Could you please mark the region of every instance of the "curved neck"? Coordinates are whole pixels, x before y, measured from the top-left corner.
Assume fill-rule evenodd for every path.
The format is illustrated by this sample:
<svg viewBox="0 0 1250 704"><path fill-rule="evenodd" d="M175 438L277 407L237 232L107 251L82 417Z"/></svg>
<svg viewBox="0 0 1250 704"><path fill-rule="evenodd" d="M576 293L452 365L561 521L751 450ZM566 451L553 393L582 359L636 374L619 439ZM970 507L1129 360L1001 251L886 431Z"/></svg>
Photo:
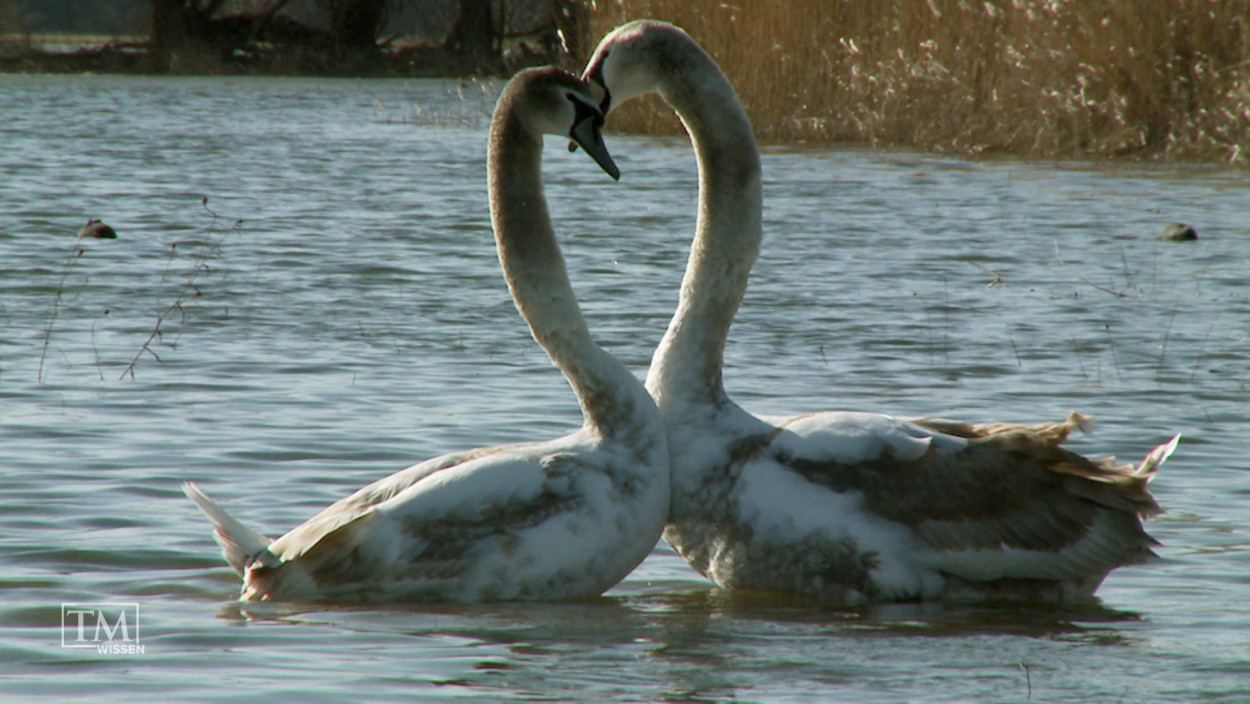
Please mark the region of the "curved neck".
<svg viewBox="0 0 1250 704"><path fill-rule="evenodd" d="M759 153L750 122L730 82L710 58L696 48L682 70L664 75L658 87L661 96L677 112L691 137L698 161L699 199L696 231L683 281L678 307L654 356L646 384L662 409L678 403L721 403L726 400L722 383L723 352L731 323L746 291L748 275L758 255L761 238L762 197Z"/></svg>
<svg viewBox="0 0 1250 704"><path fill-rule="evenodd" d="M577 395L587 425L608 436L627 420L635 408L636 394L646 395L638 381L618 361L599 347L591 337L573 292L551 223L542 187L541 166L542 137L529 131L516 115L501 109L501 116L492 124L488 160L490 202L499 258L513 298L522 317L527 321L533 336L567 378Z"/></svg>

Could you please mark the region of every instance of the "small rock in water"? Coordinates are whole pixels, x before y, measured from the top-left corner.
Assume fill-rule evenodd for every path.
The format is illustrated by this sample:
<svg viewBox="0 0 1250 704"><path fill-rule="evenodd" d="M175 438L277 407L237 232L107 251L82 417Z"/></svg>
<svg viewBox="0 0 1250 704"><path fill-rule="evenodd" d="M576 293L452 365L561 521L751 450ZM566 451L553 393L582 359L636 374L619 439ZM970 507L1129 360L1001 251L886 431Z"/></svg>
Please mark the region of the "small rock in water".
<svg viewBox="0 0 1250 704"><path fill-rule="evenodd" d="M1190 225L1183 223L1174 223L1167 225L1159 239L1171 241L1186 241L1197 240L1198 236L1196 230Z"/></svg>
<svg viewBox="0 0 1250 704"><path fill-rule="evenodd" d="M117 239L117 235L114 229L98 219L89 219L86 224L80 230L77 238Z"/></svg>

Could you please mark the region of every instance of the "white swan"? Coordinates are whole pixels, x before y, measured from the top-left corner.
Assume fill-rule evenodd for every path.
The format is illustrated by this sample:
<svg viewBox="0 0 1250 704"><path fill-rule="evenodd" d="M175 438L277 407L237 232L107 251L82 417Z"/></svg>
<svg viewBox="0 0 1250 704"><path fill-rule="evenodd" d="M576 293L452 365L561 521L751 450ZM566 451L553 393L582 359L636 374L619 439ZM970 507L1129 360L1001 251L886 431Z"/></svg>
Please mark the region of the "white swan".
<svg viewBox="0 0 1250 704"><path fill-rule="evenodd" d="M682 29L661 22L637 21L614 30L600 44L584 71L605 113L636 96L657 91L679 115L694 142L700 178L697 227L676 313L655 353L646 384L660 407L668 432L674 495L665 539L699 572L723 587L794 593L846 604L902 599L1075 598L1091 595L1110 570L1149 558L1153 542L1139 520L1160 510L1145 486L1180 438L1155 448L1137 468L1105 459L1093 461L1059 447L1074 426L1084 428L1088 418L1074 413L1067 421L1030 426L899 419L872 413L822 412L787 418L754 417L728 398L721 383L723 349L762 239L760 160L750 123L730 83L712 60Z"/></svg>
<svg viewBox="0 0 1250 704"><path fill-rule="evenodd" d="M556 599L596 596L614 585L646 557L658 540L670 507L666 439L658 411L642 384L619 362L592 340L572 291L550 222L541 183L541 155L544 132L573 137L612 175L618 175L598 132L602 117L581 80L557 68L519 72L502 93L491 124L488 167L491 208L500 259L513 297L536 339L566 376L581 403L585 426L570 435L552 441L479 449L432 458L365 487L273 542L234 520L192 483L183 488L212 521L227 560L243 578L242 600L457 601Z"/></svg>

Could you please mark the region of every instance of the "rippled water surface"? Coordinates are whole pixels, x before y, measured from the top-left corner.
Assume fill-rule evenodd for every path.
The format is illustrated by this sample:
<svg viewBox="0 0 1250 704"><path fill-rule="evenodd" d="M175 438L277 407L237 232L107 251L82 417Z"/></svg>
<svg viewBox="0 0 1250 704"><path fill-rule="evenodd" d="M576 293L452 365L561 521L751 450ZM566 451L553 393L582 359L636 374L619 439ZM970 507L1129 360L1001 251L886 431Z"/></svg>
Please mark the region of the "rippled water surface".
<svg viewBox="0 0 1250 704"><path fill-rule="evenodd" d="M0 76L0 700L59 701L666 700L683 701L1246 701L1250 694L1250 568L1246 519L1250 512L1250 191L1245 174L1207 168L980 162L921 155L792 148L765 149L766 243L727 350L727 387L748 409L771 414L836 407L1003 422L1060 419L1072 408L1096 415L1100 427L1073 447L1134 460L1178 431L1186 440L1152 486L1167 513L1149 523L1162 559L1113 573L1100 591L1101 607L1070 611L899 605L846 612L717 592L663 545L606 598L582 604L299 609L235 604L238 585L179 483L197 479L239 517L271 535L281 533L362 484L432 455L475 446L553 437L580 423L575 399L519 320L498 272L485 197L485 117L495 88L439 82ZM544 174L572 278L597 338L641 375L672 309L694 220L695 162L685 141L608 136L624 175L614 184L591 161L551 140ZM110 654L62 647L62 603L138 603L142 653ZM90 216L110 223L120 239L75 242L75 232ZM1169 221L1193 223L1202 239L1180 244L1156 239Z"/></svg>

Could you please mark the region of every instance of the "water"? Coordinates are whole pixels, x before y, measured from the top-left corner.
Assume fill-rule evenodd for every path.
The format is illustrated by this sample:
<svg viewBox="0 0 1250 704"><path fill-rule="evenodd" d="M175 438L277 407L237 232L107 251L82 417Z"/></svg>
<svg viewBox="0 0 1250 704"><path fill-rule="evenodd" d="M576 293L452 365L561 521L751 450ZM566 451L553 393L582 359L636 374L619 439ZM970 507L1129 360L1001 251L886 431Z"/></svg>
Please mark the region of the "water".
<svg viewBox="0 0 1250 704"><path fill-rule="evenodd" d="M939 156L775 147L765 149L766 244L727 350L727 388L745 406L763 414L845 408L1005 422L1060 419L1073 407L1099 418L1096 434L1072 442L1082 452L1134 460L1178 430L1186 440L1152 486L1168 512L1148 525L1164 545L1159 562L1112 573L1095 608L1075 611L895 605L846 612L717 592L663 545L621 585L592 603L317 609L234 603L238 585L179 483L195 479L252 526L277 535L358 486L431 455L474 446L553 437L579 424L569 388L528 335L498 274L485 200L485 119L495 88L441 82L0 76L0 605L0 697L7 701L675 700L680 701L1245 701L1250 695L1247 433L1250 429L1250 193L1245 174L1210 168L967 161ZM575 286L597 337L641 376L673 305L693 222L694 161L684 141L608 136L624 175L619 185L554 139L547 150L547 189ZM61 647L62 602L139 603L143 653L112 655ZM115 226L119 240L75 242L74 233L91 216ZM1202 240L1175 244L1154 239L1169 221L1193 223Z"/></svg>

